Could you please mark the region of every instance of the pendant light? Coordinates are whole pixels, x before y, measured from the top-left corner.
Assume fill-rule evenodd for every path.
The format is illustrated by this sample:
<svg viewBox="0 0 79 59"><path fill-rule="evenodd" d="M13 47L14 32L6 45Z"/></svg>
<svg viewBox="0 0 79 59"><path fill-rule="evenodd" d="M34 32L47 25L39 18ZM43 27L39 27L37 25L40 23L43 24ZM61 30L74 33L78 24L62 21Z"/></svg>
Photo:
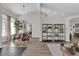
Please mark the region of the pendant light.
<svg viewBox="0 0 79 59"><path fill-rule="evenodd" d="M22 5L22 21L24 21L24 11L25 5Z"/></svg>
<svg viewBox="0 0 79 59"><path fill-rule="evenodd" d="M23 30L25 33L25 27L24 16L24 10L25 6L23 4L22 7L23 10L22 13L23 11L22 18Z"/></svg>

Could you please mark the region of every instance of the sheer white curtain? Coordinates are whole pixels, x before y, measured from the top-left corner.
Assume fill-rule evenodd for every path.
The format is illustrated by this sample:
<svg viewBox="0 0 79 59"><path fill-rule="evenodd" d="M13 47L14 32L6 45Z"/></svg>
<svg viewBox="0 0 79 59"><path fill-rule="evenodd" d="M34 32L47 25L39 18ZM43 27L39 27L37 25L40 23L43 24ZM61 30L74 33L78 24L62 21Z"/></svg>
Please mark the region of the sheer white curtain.
<svg viewBox="0 0 79 59"><path fill-rule="evenodd" d="M0 13L0 48L2 48L2 15Z"/></svg>
<svg viewBox="0 0 79 59"><path fill-rule="evenodd" d="M7 16L3 14L2 15L2 37L6 37L7 35Z"/></svg>
<svg viewBox="0 0 79 59"><path fill-rule="evenodd" d="M11 17L11 35L15 34L15 29L14 25L15 19Z"/></svg>
<svg viewBox="0 0 79 59"><path fill-rule="evenodd" d="M2 15L2 42L8 41L7 40L7 15L3 14Z"/></svg>

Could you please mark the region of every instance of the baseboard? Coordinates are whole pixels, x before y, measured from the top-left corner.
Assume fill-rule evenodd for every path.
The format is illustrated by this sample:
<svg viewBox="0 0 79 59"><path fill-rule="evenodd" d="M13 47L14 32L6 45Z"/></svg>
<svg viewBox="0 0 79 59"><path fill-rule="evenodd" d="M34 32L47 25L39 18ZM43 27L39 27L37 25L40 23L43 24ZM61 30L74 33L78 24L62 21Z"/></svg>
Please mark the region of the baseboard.
<svg viewBox="0 0 79 59"><path fill-rule="evenodd" d="M40 37L32 37L32 39L40 39Z"/></svg>

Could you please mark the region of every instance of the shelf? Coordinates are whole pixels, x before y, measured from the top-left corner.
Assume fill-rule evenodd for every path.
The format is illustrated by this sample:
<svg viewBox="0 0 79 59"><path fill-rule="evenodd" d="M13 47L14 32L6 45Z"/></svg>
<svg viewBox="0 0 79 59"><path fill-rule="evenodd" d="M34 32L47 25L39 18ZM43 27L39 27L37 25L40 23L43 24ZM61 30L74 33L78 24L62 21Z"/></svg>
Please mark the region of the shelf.
<svg viewBox="0 0 79 59"><path fill-rule="evenodd" d="M44 42L52 42L52 40L41 40Z"/></svg>
<svg viewBox="0 0 79 59"><path fill-rule="evenodd" d="M49 40L65 40L65 24L42 24L42 36L43 40L47 41L46 40L48 41Z"/></svg>

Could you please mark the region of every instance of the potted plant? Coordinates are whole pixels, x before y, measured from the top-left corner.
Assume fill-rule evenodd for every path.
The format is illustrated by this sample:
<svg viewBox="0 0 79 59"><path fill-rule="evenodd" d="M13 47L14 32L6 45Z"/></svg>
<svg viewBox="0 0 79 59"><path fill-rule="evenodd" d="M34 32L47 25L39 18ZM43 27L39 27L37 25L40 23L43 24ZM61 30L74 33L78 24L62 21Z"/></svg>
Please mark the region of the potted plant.
<svg viewBox="0 0 79 59"><path fill-rule="evenodd" d="M14 25L16 33L17 35L19 32L19 30L22 30L22 26L23 28L22 23L23 22L21 22L18 20L17 19L14 23Z"/></svg>

